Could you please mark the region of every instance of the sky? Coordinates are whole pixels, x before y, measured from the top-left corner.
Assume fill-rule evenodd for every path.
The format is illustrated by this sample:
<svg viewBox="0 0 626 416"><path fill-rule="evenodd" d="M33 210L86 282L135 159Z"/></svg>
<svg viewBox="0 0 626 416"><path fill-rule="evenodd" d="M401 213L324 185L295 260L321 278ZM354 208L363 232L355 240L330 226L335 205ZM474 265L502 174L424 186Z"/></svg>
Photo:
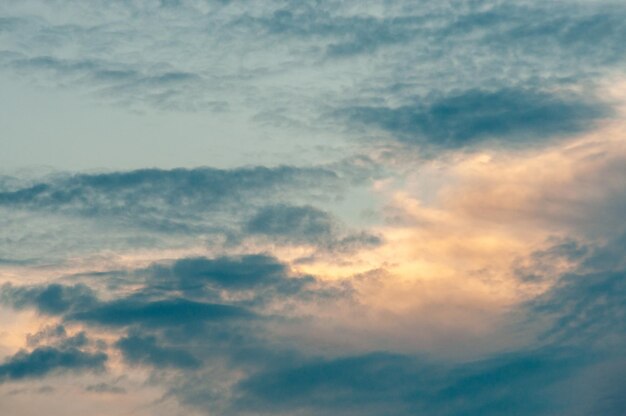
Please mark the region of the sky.
<svg viewBox="0 0 626 416"><path fill-rule="evenodd" d="M623 416L626 412L626 140L626 3L606 0L376 0L2 0L0 10L0 415L17 416L131 415L136 416L400 416L513 415Z"/></svg>

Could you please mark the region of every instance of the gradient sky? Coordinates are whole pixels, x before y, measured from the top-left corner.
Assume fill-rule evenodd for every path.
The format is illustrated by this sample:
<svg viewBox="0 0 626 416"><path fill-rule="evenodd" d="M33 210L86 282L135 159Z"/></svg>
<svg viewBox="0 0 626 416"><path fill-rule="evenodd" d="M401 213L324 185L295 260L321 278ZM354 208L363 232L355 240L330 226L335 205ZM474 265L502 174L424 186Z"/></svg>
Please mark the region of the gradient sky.
<svg viewBox="0 0 626 416"><path fill-rule="evenodd" d="M626 415L626 5L623 1L385 0L1 0L0 13L0 414L10 416L50 415L219 416L283 415L287 416Z"/></svg>

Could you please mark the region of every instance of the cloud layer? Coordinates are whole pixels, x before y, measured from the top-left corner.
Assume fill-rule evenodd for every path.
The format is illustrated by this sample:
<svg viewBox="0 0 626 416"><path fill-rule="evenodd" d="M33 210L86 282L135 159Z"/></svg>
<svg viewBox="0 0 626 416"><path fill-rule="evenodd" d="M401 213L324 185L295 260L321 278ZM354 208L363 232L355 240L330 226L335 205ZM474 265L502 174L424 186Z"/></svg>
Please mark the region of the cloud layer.
<svg viewBox="0 0 626 416"><path fill-rule="evenodd" d="M1 104L0 185L0 414L52 416L134 414L142 416L251 415L320 416L593 415L625 415L626 283L626 81L626 7L614 1L386 1L55 0L0 1L0 89L7 95Z"/></svg>

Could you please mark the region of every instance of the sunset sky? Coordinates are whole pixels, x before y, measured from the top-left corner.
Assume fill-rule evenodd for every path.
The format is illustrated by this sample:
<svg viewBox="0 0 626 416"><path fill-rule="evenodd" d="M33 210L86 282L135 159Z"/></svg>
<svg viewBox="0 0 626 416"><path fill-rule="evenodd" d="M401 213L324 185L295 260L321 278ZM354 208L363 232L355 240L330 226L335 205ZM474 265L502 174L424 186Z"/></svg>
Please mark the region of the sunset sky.
<svg viewBox="0 0 626 416"><path fill-rule="evenodd" d="M620 0L0 0L0 416L268 416L626 416L626 3Z"/></svg>

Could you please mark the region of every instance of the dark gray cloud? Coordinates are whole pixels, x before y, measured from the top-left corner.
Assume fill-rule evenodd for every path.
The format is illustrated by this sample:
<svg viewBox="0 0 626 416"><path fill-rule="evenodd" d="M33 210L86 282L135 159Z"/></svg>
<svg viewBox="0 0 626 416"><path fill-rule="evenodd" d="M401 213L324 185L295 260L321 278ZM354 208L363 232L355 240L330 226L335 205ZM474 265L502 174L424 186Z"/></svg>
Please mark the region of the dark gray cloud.
<svg viewBox="0 0 626 416"><path fill-rule="evenodd" d="M138 326L152 329L234 320L254 320L260 316L252 309L259 308L260 315L264 313L263 305L276 302L283 302L296 298L302 301L345 296L348 292L346 287L336 287L331 284L324 285L312 276L292 274L288 267L273 257L261 254L238 256L224 256L211 259L202 257L180 259L168 264L158 263L144 269L128 271L124 281L115 286L115 290L123 292L129 287L134 287L135 294L119 296L114 292L111 300L104 300L85 284L81 283L73 285L52 284L17 286L7 283L0 287L0 299L2 303L18 310L32 308L45 315L59 316L68 322L77 322L112 327ZM32 336L33 340L44 339L58 333L62 337L65 329L61 326Z"/></svg>
<svg viewBox="0 0 626 416"><path fill-rule="evenodd" d="M184 369L191 369L200 367L201 362L186 350L172 347L164 347L158 344L158 339L154 336L143 336L131 333L131 334L118 340L115 345L122 353L126 361L132 364L148 364L158 368L174 367Z"/></svg>
<svg viewBox="0 0 626 416"><path fill-rule="evenodd" d="M143 325L149 327L154 327L178 325L189 325L200 322L229 319L244 318L250 319L253 315L244 309L234 306L192 301L180 298L173 298L161 300L147 301L131 298L127 298L99 304L91 308L74 311L65 317L71 321L79 321L97 325L114 326Z"/></svg>
<svg viewBox="0 0 626 416"><path fill-rule="evenodd" d="M27 334L27 344L31 347L36 347L53 344L58 347L63 349L72 348L82 348L89 345L90 341L85 331L81 331L69 337L63 325L59 325L52 327L46 327L35 334Z"/></svg>
<svg viewBox="0 0 626 416"><path fill-rule="evenodd" d="M141 297L129 297L106 301L100 300L82 284L67 286L56 284L25 287L16 287L6 283L0 292L0 298L2 302L17 309L32 308L43 314L63 316L67 321L79 321L97 325L114 326L124 326L136 324L148 326L165 326L197 323L206 321L236 318L251 318L253 315L244 309L235 306L193 301L182 298L174 297L163 299L145 299Z"/></svg>
<svg viewBox="0 0 626 416"><path fill-rule="evenodd" d="M626 269L626 250L623 248L626 247L626 231L623 230L623 225L614 226L613 231L617 233L616 237L611 238L604 244L588 247L589 255L580 257L583 261L582 265L584 270L603 271L614 271L622 269ZM623 201L618 201L616 209L620 209L623 205Z"/></svg>
<svg viewBox="0 0 626 416"><path fill-rule="evenodd" d="M554 342L578 345L582 344L589 345L596 344L601 345L614 342L626 343L626 322L623 318L626 314L626 304L623 300L626 295L626 252L624 244L626 233L605 243L584 248L568 245L565 249L567 255L578 260L579 267L574 271L561 276L553 288L547 293L531 302L529 306L532 320L540 317L553 319L553 323L543 335L544 339ZM563 250L563 245L556 245L553 250Z"/></svg>
<svg viewBox="0 0 626 416"><path fill-rule="evenodd" d="M528 415L575 414L601 410L608 415L618 415L624 410L620 388L609 380L613 373L602 369L607 366L618 368L626 330L623 325L624 272L616 268L621 262L599 260L624 255L618 238L604 245L584 246L573 240L556 241L554 246L533 256L540 263L556 257L578 262L581 273L563 275L558 285L524 309L532 321L548 319L546 330L537 344L467 362L445 361L389 352L336 356L310 356L299 349L297 343L288 345L274 336L271 327L240 313L239 302L231 295L248 291L263 293L271 287L275 297L303 296L315 281L312 277L291 276L287 267L271 257L262 255L209 258L190 258L157 265L129 274L145 284L141 295L106 301L98 299L90 306L83 304L84 289L73 287L54 288L55 302L39 299L46 289L3 287L5 293L20 294L2 299L18 299L11 304L17 307L43 307L49 314L60 314L68 320L78 320L89 327L132 328L114 344L127 362L163 371L174 369L181 378L167 381L169 388L183 403L206 411L219 409L223 414L373 415L377 414L450 416L461 414L499 415L504 414ZM218 298L224 290L233 303L215 308L217 304L172 297L178 291L190 297ZM41 331L39 339L46 342L55 337L78 339L80 334L67 338L64 329L52 327ZM573 398L571 392L585 388L592 374L595 390ZM289 310L283 310L273 323L289 318ZM252 303L258 314L265 312L263 303ZM78 350L66 343L64 347L54 347L62 351ZM297 289L282 287L290 279Z"/></svg>
<svg viewBox="0 0 626 416"><path fill-rule="evenodd" d="M428 384L436 377L431 369L411 357L388 354L374 354L329 360L318 360L306 363L301 363L281 369L271 369L253 376L238 385L240 395L237 400L238 406L244 409L255 410L264 414L286 414L292 412L307 414L371 414L408 414L411 405L406 395L411 392L426 394L432 391Z"/></svg>
<svg viewBox="0 0 626 416"><path fill-rule="evenodd" d="M579 96L557 95L525 89L504 89L495 91L483 90L472 90L436 99L399 107L358 107L345 110L345 115L351 120L365 125L378 127L399 141L428 149L456 149L468 147L487 142L494 142L507 146L523 146L542 143L556 137L590 130L598 119L609 114L609 110L601 104L595 103Z"/></svg>
<svg viewBox="0 0 626 416"><path fill-rule="evenodd" d="M61 349L54 347L45 346L38 347L29 352L25 351L20 351L14 355L6 359L0 366L0 382L30 378L38 378L54 372L96 370L102 370L107 357L106 353L98 352L93 353L82 351L76 348L69 348Z"/></svg>
<svg viewBox="0 0 626 416"><path fill-rule="evenodd" d="M43 265L62 262L69 252L87 254L103 250L133 248L178 248L188 245L196 246L206 244L213 247L232 247L248 239L287 245L304 243L323 250L330 248L348 251L378 243L376 238L346 225L330 212L311 206L311 202L326 209L336 201L350 198L350 188L364 186L380 173L372 161L363 157L332 164L303 167L286 166L272 167L247 167L228 169L205 168L164 170L155 169L85 174L58 173L0 182L0 220L5 236L0 239L0 258L6 258L6 266ZM332 233L309 238L294 231L291 235L249 232L246 225L265 207L296 207L308 207L333 224Z"/></svg>
<svg viewBox="0 0 626 416"><path fill-rule="evenodd" d="M42 344L44 342L52 339L53 340L61 338L65 338L67 335L66 328L62 325L55 325L53 326L47 326L40 330L34 334L28 334L26 338L27 344L32 347Z"/></svg>
<svg viewBox="0 0 626 416"><path fill-rule="evenodd" d="M623 383L616 382L619 374L624 372L626 343L626 329L624 318L626 314L626 281L624 233L605 243L585 246L569 243L559 244L544 253L549 256L564 256L577 264L575 270L560 276L556 284L546 293L528 304L525 311L531 324L540 321L547 322L546 328L538 334L541 343L579 350L579 356L573 360L572 366L581 371L580 377L572 377L572 386L562 389L579 392L580 397L570 397L571 402L580 401L576 414L595 414L620 415L626 411L626 403L620 398L624 396Z"/></svg>
<svg viewBox="0 0 626 416"><path fill-rule="evenodd" d="M97 300L96 296L92 290L84 285L67 286L59 284L54 284L35 286L16 286L6 283L0 289L0 300L4 303L12 306L17 309L23 309L27 307L33 307L44 314L53 315L61 315L71 310L78 309L87 308L94 305Z"/></svg>
<svg viewBox="0 0 626 416"><path fill-rule="evenodd" d="M534 308L535 313L544 317L551 316L555 319L555 323L544 336L549 339L561 342L588 343L602 343L612 339L624 341L626 334L626 325L623 318L626 314L626 306L623 300L626 293L626 269L598 273L576 274L569 274L563 277L557 286L547 295L536 301Z"/></svg>
<svg viewBox="0 0 626 416"><path fill-rule="evenodd" d="M626 329L623 324L625 272L620 267L625 257L621 237L602 245L585 245L571 239L555 240L553 246L531 256L535 267L563 259L578 265L580 273L570 273L560 276L560 282L540 298L524 306L522 311L532 323L542 322L537 339L529 341L530 346L517 348L505 353L497 353L472 361L447 361L386 352L336 357L310 357L297 350L286 353L284 359L262 355L246 354L246 376L232 387L234 397L220 408L224 414L375 415L380 414L403 415L426 414L436 416L467 414L491 415L512 414L518 415L595 414L619 415L625 410L624 401L620 399L623 389L615 380L624 365L623 347L626 343ZM213 409L220 401L215 398L202 398L198 391L211 388L194 377L194 385L183 383L175 388L176 393L185 403L205 409ZM243 363L243 358L234 356L231 366ZM557 269L552 269L553 279Z"/></svg>
<svg viewBox="0 0 626 416"><path fill-rule="evenodd" d="M532 351L521 351L474 362L450 364L420 359L411 356L380 353L325 360L311 360L257 373L238 385L235 406L238 410L271 414L337 415L372 414L410 415L415 414L443 415L472 414L488 415L515 414L552 414L566 404L563 398L553 394L553 388L560 382L568 379L585 363L579 352L549 348Z"/></svg>
<svg viewBox="0 0 626 416"><path fill-rule="evenodd" d="M314 276L293 273L287 265L276 258L265 254L250 254L238 256L224 256L213 258L198 257L180 259L170 264L156 264L146 269L138 271L139 275L147 277L145 293L153 292L157 296L164 294L181 293L186 297L192 299L201 299L228 304L243 308L262 311L269 305L289 304L293 302L316 302L349 297L353 294L351 285L322 282Z"/></svg>
<svg viewBox="0 0 626 416"><path fill-rule="evenodd" d="M273 285L286 278L287 272L286 266L273 257L262 255L248 255L239 257L222 257L214 259L202 258L190 258L178 260L174 263L171 270L174 276L182 282L194 281L199 282L210 282L229 289L247 289L259 286ZM186 283L182 283L184 288Z"/></svg>
<svg viewBox="0 0 626 416"><path fill-rule="evenodd" d="M588 254L592 251L592 247L572 239L566 239L553 241L554 244L545 249L534 252L526 259L519 259L513 263L514 271L518 278L525 282L545 282L550 281L560 274L557 267L564 262L570 262L576 264L580 264L588 258Z"/></svg>
<svg viewBox="0 0 626 416"><path fill-rule="evenodd" d="M34 334L28 334L26 338L27 344L30 350L22 349L13 355L6 357L0 367L0 383L25 379L38 379L51 374L57 374L67 372L84 372L89 371L102 372L109 356L103 351L105 344L100 340L91 340L83 330L69 335L64 325L44 326ZM2 295L6 294L4 291L7 287L2 287ZM48 313L58 313L53 310Z"/></svg>
<svg viewBox="0 0 626 416"><path fill-rule="evenodd" d="M250 219L246 225L245 230L250 233L261 234L272 236L289 237L299 240L313 240L321 238L326 239L330 237L336 226L333 219L328 213L311 206L300 206L277 205L263 207Z"/></svg>
<svg viewBox="0 0 626 416"><path fill-rule="evenodd" d="M447 385L439 391L431 402L427 404L427 408L438 409L438 413L451 415L461 413L488 415L497 415L505 413L524 415L529 414L552 414L565 406L569 408L568 399L555 394L556 383L571 380L574 375L588 364L584 352L551 347L530 351L520 351L473 363L467 363L452 370L447 376Z"/></svg>
<svg viewBox="0 0 626 416"><path fill-rule="evenodd" d="M63 175L20 189L0 192L0 206L65 211L72 214L97 215L104 216L111 215L124 216L157 214L166 211L174 220L178 217L192 213L199 215L204 211L225 205L234 206L250 199L261 199L270 193L278 194L282 191L292 191L300 187L311 186L313 192L321 188L328 190L340 185L340 179L337 173L329 169L319 168L299 168L284 166L275 168L256 167L227 170L208 168L164 170L152 169L96 174ZM181 211L177 217L175 209Z"/></svg>
<svg viewBox="0 0 626 416"><path fill-rule="evenodd" d="M385 5L352 1L193 2L181 0L146 3L60 0L53 3L33 1L28 12L17 1L0 7L0 70L37 84L95 93L95 99L131 108L212 112L232 109L239 117L224 124L253 120L243 128L257 133L255 113L278 114L290 123L287 135L307 153L327 131L337 132L337 114L351 137L373 137L372 126L400 144L419 147L432 154L478 146L527 146L586 131L612 112L592 95L561 92L593 90L594 83L622 68L626 54L626 8L611 1L515 2L386 1ZM2 285L0 302L16 309L33 309L63 323L27 336L28 349L7 358L0 366L0 382L40 377L61 372L102 370L107 357L86 334L103 333L118 340L108 347L120 352L126 363L155 370L150 381L160 382L183 402L214 414L357 415L547 415L625 415L623 379L625 338L625 241L623 236L600 246L567 239L522 261L515 271L525 284L558 281L556 286L518 312L543 329L527 346L466 362L436 360L391 352L360 353L308 345L281 332L281 324L306 325L311 304L319 308L326 299L352 300L352 287L324 283L312 276L298 275L269 254L186 258L161 262L138 270L105 271L62 277L77 284ZM315 244L320 252L344 255L350 249L381 243L377 236L348 230L319 204L340 197L346 188L372 178L372 167L358 171L356 163L342 170L336 166L220 169L148 169L126 172L54 175L25 182L0 176L0 224L4 230L0 263L12 268L46 264L39 256L20 248L36 240L50 248L59 236L75 248L60 247L64 255L80 257L85 239L108 232L128 240L94 244L91 253L111 248L171 247L157 239L172 239L176 248L219 234L231 249L249 236L274 243ZM96 383L84 388L92 393L123 393L116 384ZM28 239L12 229L47 230ZM558 276L563 262L572 263L573 272ZM94 223L100 228L77 228L80 221ZM258 138L275 132L262 126ZM75 325L85 332L69 333Z"/></svg>
<svg viewBox="0 0 626 416"><path fill-rule="evenodd" d="M54 7L42 2L35 15L7 5L0 27L6 39L0 62L5 71L65 87L96 91L99 98L123 105L185 111L232 109L236 112L280 113L286 120L302 120L307 129L321 124L316 118L328 108L367 106L387 100L395 103L393 109L408 105L407 97L425 97L432 93L448 95L452 92L526 87L542 89L598 80L623 64L626 8L615 1L516 2L512 4L489 0L466 2L460 5L447 1L387 2L384 10L357 2L295 2L276 0L251 8L239 2L212 2L141 6L122 1L110 6L94 0L84 9L67 0ZM298 75L314 66L318 76L304 82ZM280 87L262 82L269 76L281 75Z"/></svg>
<svg viewBox="0 0 626 416"><path fill-rule="evenodd" d="M284 166L275 168L256 167L225 170L208 168L163 170L153 169L96 174L57 175L19 188L13 187L0 191L0 206L14 212L18 210L49 213L70 218L77 216L99 223L145 230L150 233L181 233L185 235L210 234L226 235L234 241L244 236L239 230L241 218L254 212L255 207L271 201L307 199L315 198L324 200L345 187L351 179L333 169L320 167L302 168ZM145 235L148 243L153 237Z"/></svg>
<svg viewBox="0 0 626 416"><path fill-rule="evenodd" d="M217 291L223 290L234 291L253 291L255 297L269 296L268 290L279 296L287 296L294 295L316 282L312 276L295 276L291 277L287 266L271 256L259 254L240 256L227 256L211 259L203 257L182 259L175 261L169 268L159 265L148 270L152 275L157 287L171 288L181 290L186 294L198 296L204 294L207 289Z"/></svg>
<svg viewBox="0 0 626 416"><path fill-rule="evenodd" d="M356 232L345 229L334 216L327 212L309 205L299 206L282 204L265 206L259 209L246 223L242 230L247 234L264 236L273 241L301 244L314 245L323 250L348 252L357 250L366 247L372 247L382 244L382 239L376 235L364 231Z"/></svg>
<svg viewBox="0 0 626 416"><path fill-rule="evenodd" d="M94 345L97 347L101 347L104 345L101 340L94 342L88 338L86 331L80 331L71 335L68 334L64 325L57 325L51 326L49 325L44 327L34 334L27 334L26 338L26 342L29 347L34 348L52 346L61 349L79 349Z"/></svg>

